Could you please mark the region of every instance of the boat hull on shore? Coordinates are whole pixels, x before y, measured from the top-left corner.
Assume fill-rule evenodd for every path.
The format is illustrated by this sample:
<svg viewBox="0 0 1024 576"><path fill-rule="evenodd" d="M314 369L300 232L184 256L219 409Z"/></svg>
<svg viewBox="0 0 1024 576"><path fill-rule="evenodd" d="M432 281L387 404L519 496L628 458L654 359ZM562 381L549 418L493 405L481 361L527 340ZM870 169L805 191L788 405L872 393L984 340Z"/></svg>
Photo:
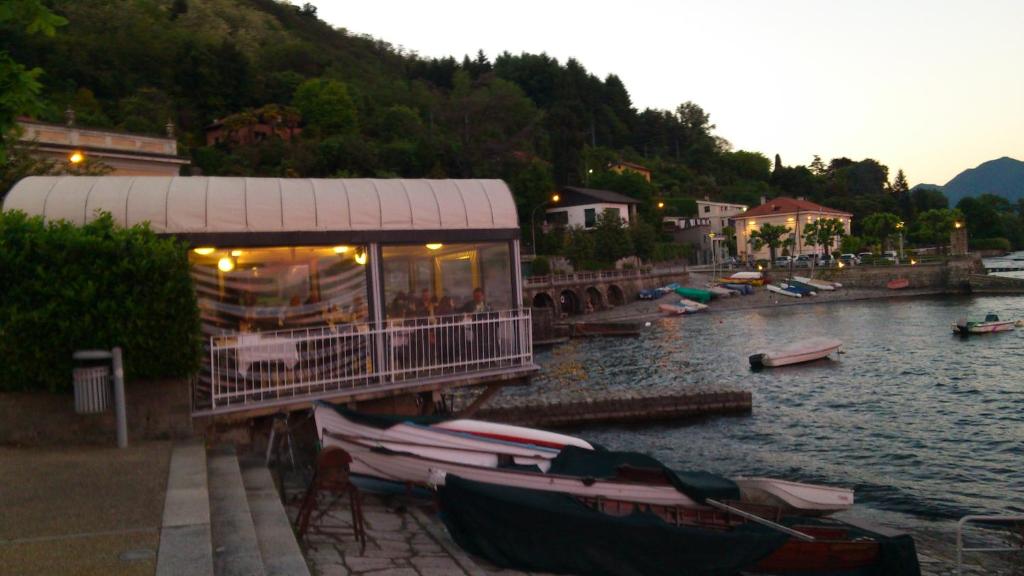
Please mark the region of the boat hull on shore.
<svg viewBox="0 0 1024 576"><path fill-rule="evenodd" d="M791 297L800 298L804 295L800 293L773 284L767 284L766 287L768 291L779 294Z"/></svg>
<svg viewBox="0 0 1024 576"><path fill-rule="evenodd" d="M842 286L841 284L799 276L794 276L793 279L813 287L820 290L833 291Z"/></svg>
<svg viewBox="0 0 1024 576"><path fill-rule="evenodd" d="M827 357L841 348L843 342L830 338L812 338L799 341L787 346L763 351L754 354L749 357L750 365L755 368L766 367L777 367L808 362Z"/></svg>

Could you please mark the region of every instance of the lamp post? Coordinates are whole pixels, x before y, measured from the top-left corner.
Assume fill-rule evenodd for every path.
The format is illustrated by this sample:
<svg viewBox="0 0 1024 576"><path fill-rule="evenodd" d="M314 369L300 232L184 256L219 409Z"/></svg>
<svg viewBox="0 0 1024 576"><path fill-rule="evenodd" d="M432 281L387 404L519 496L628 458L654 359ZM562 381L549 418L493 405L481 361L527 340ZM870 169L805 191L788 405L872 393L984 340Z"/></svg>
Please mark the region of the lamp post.
<svg viewBox="0 0 1024 576"><path fill-rule="evenodd" d="M904 258L903 239L903 233L905 222L901 221L897 223L896 227L899 233L899 243L898 264L902 263Z"/></svg>
<svg viewBox="0 0 1024 576"><path fill-rule="evenodd" d="M534 256L537 256L536 241L536 228L535 221L537 212L540 208L549 204L559 202L560 198L559 194L554 194L550 199L543 202L535 207L531 216L531 236L532 234L531 245Z"/></svg>
<svg viewBox="0 0 1024 576"><path fill-rule="evenodd" d="M713 232L709 232L708 237L710 241L712 256L713 271L712 278L717 278L717 256L715 242L716 234Z"/></svg>

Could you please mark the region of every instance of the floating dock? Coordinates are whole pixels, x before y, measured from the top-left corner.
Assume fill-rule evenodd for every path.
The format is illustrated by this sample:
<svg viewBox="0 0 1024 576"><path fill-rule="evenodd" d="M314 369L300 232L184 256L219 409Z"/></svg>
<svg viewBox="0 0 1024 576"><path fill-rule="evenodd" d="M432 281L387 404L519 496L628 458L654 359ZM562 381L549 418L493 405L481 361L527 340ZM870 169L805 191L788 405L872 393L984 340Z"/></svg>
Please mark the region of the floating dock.
<svg viewBox="0 0 1024 576"><path fill-rule="evenodd" d="M528 399L518 402L482 408L474 417L481 419L534 427L558 428L597 424L663 421L717 415L749 414L752 409L752 395L750 391L720 391L671 394L662 392L651 394L634 393L595 398L584 398L565 400L544 400Z"/></svg>

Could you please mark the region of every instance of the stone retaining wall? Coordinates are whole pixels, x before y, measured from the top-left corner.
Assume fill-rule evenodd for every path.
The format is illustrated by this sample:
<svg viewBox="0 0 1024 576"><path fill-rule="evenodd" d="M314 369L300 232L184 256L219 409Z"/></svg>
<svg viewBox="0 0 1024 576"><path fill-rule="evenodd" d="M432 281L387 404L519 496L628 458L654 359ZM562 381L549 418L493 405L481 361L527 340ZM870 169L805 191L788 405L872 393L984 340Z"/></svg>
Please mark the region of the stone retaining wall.
<svg viewBox="0 0 1024 576"><path fill-rule="evenodd" d="M1011 294L1024 293L1024 279L993 275L983 274L971 274L969 280L972 292L979 293L996 293Z"/></svg>
<svg viewBox="0 0 1024 576"><path fill-rule="evenodd" d="M969 292L971 288L971 275L980 269L980 258L964 258L936 264L877 266L856 266L839 269L820 269L815 271L815 276L821 278L842 283L844 287L859 288L885 288L888 281L898 278L907 278L910 282L909 288L914 289L930 288L945 292Z"/></svg>
<svg viewBox="0 0 1024 576"><path fill-rule="evenodd" d="M111 408L104 413L83 415L74 413L74 395L43 392L18 392L14 393L0 393L0 445L91 444L116 444L116 425L111 395ZM162 439L186 437L193 434L190 398L190 386L187 380L130 381L125 386L129 443L138 439Z"/></svg>

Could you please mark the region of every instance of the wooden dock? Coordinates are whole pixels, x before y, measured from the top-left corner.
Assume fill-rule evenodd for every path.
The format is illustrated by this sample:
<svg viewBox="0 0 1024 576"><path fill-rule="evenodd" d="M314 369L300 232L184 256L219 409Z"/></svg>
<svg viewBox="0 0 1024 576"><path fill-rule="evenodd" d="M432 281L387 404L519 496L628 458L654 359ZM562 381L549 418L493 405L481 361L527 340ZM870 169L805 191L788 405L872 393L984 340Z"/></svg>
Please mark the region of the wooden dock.
<svg viewBox="0 0 1024 576"><path fill-rule="evenodd" d="M752 394L748 391L723 391L673 394L627 394L598 398L526 402L483 408L477 413L476 418L526 426L551 428L614 423L632 423L675 420L715 415L748 414L752 409Z"/></svg>

